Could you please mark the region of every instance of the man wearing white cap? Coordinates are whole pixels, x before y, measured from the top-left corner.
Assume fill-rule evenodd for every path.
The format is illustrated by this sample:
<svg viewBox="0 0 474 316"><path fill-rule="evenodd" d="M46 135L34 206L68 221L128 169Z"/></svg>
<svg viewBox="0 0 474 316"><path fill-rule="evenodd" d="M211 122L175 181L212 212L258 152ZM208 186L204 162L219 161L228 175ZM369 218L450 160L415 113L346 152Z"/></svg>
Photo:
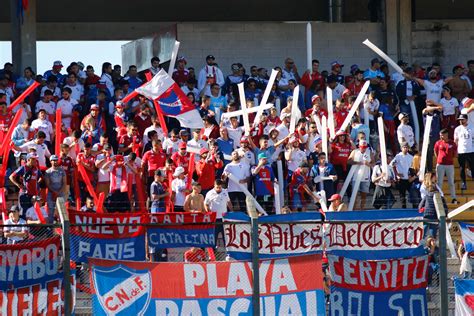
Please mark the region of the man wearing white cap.
<svg viewBox="0 0 474 316"><path fill-rule="evenodd" d="M474 127L474 99L472 99L467 97L463 99L462 99L461 103L462 107L461 113L464 114L466 114L468 117L468 125Z"/></svg>
<svg viewBox="0 0 474 316"><path fill-rule="evenodd" d="M397 131L397 135L398 141L401 147L402 144L406 142L409 146L412 149L415 144L415 136L412 128L409 124L409 115L406 113L401 113L397 116L401 124L398 126Z"/></svg>
<svg viewBox="0 0 474 316"><path fill-rule="evenodd" d="M174 212L184 212L184 205L186 194L190 192L190 190L186 189L187 185L186 181L185 170L182 166L178 166L175 170L173 174L174 179L171 184L172 189L174 197ZM172 199L173 202L173 196Z"/></svg>
<svg viewBox="0 0 474 316"><path fill-rule="evenodd" d="M50 76L55 76L57 79L58 84L61 84L63 79L63 75L60 73L63 67L63 65L61 61L57 60L58 61L54 61L53 65L51 70L46 71L43 76L43 77L46 81Z"/></svg>
<svg viewBox="0 0 474 316"><path fill-rule="evenodd" d="M457 144L458 160L460 167L460 175L462 180L461 189L466 191L466 173L465 168L467 163L473 175L474 171L474 127L468 124L468 114L461 114L458 119L461 124L455 128L454 133L454 142Z"/></svg>

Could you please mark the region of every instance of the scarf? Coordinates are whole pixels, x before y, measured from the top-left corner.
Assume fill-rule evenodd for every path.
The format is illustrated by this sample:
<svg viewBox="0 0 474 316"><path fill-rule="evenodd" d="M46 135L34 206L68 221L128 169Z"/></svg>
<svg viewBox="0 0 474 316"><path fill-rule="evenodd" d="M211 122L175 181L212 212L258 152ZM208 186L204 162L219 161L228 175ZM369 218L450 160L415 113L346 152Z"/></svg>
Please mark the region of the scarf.
<svg viewBox="0 0 474 316"><path fill-rule="evenodd" d="M128 190L126 167L123 165L119 166L118 164L114 164L111 174L111 192L115 191L117 186L117 170L120 166L121 170L121 177L120 188L120 192L127 192Z"/></svg>

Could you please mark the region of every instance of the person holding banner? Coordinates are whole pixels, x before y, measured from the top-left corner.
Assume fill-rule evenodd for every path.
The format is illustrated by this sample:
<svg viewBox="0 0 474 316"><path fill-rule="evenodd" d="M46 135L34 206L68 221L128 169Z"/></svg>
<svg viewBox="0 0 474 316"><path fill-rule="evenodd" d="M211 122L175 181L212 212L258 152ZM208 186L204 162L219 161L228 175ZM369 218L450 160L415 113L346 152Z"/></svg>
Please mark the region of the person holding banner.
<svg viewBox="0 0 474 316"><path fill-rule="evenodd" d="M24 219L20 218L19 213L20 209L17 205L13 205L8 212L8 219L4 223L4 225L18 225L16 226L4 226L3 231L4 236L7 240L7 245L12 245L20 243L26 241L28 237L28 226L19 226L22 225L26 225L27 223Z"/></svg>

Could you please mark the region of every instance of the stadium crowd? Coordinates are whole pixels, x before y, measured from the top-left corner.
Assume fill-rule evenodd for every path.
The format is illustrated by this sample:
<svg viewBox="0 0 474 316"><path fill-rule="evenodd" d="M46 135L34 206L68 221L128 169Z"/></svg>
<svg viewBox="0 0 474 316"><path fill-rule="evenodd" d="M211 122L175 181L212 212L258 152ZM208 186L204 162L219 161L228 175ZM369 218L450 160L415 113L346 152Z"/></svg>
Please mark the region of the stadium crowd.
<svg viewBox="0 0 474 316"><path fill-rule="evenodd" d="M474 60L455 66L448 76L436 62L426 69L398 61L405 74L389 73L388 65L374 57L366 70L353 65L343 74L344 65L337 61L331 62L329 71L320 71L319 60L313 60L311 71L300 72L291 58L285 58L283 67L275 67L278 73L267 102L275 105L266 111L256 120L256 112L249 113L250 133L245 136L242 115L222 116L241 109L237 84L244 82L247 108L258 106L269 79L268 69L251 66L248 71L239 63L231 64L231 73L225 76L214 56L208 55L201 69L188 68L185 57L179 57L172 77L200 113L205 128L192 130L181 127L177 119L165 117L166 126L162 126L153 102L140 95L125 103L122 99L145 82L145 73L156 74L160 69L160 59L153 56L149 69L139 73L136 66L130 66L124 74L120 66L104 62L99 77L93 67L74 61L64 71L62 61L55 61L51 69L39 76L28 66L21 75L13 73L11 63L6 63L0 73L0 126L2 139L9 129L14 129L4 182L9 194L18 193L18 203L11 208L5 223L38 223L41 217L51 224L55 219L55 199L61 196L82 211L96 211L95 201L88 192L88 183L105 198L104 207L107 212L137 211L140 207L140 196L145 196L149 212L216 211L218 220L228 211L246 211L246 196L241 187L245 186L268 214L275 214L275 182L284 188L284 204L279 206L284 213L320 209L321 191L326 192L328 211L347 211L347 204L339 193L352 165L365 165L354 209L391 209L397 199L402 207L423 208L426 218L436 218L432 196L441 190L445 175L448 182L451 203L458 204L454 180L456 159L461 169L462 189L466 189L466 178L474 173ZM419 181L421 143L416 143L415 126L423 133L425 120L428 115L433 117L429 138L425 180ZM335 137L328 139L328 153L323 152L323 139L319 123L325 116L328 120L326 86L331 87L334 112ZM377 118L383 116L388 165L387 174L381 166ZM340 129L365 81L370 81L369 90L346 129ZM9 104L35 81L41 85L17 107L9 110ZM299 84L302 88L298 100L295 131L290 134L294 90ZM25 231L4 228L9 243L15 243L27 237ZM56 112L61 108L60 151L55 153ZM23 111L17 127L10 124L20 107ZM42 216L33 208L36 202L41 203ZM417 116L412 116L410 101L415 103ZM280 161L283 174L278 175Z"/></svg>

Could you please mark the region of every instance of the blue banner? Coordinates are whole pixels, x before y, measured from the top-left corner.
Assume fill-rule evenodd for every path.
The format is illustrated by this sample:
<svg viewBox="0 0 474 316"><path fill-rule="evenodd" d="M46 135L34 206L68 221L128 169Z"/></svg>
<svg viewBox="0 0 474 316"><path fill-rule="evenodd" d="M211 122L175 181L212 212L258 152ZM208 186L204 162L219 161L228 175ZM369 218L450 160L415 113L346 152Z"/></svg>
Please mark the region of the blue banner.
<svg viewBox="0 0 474 316"><path fill-rule="evenodd" d="M149 247L164 248L197 247L207 248L215 246L215 224L216 213L159 213L150 215L151 224L164 224L161 226L151 226L147 229L148 243Z"/></svg>
<svg viewBox="0 0 474 316"><path fill-rule="evenodd" d="M474 280L470 279L454 279L455 293L455 315L474 315Z"/></svg>
<svg viewBox="0 0 474 316"><path fill-rule="evenodd" d="M285 256L293 256L318 253L322 252L323 236L322 218L320 213L316 212L306 212L289 214L264 216L258 219L259 225L259 258L273 258ZM251 260L251 232L250 217L240 212L226 213L224 221L228 223L233 223L224 226L226 247L227 253L233 258L239 260Z"/></svg>

